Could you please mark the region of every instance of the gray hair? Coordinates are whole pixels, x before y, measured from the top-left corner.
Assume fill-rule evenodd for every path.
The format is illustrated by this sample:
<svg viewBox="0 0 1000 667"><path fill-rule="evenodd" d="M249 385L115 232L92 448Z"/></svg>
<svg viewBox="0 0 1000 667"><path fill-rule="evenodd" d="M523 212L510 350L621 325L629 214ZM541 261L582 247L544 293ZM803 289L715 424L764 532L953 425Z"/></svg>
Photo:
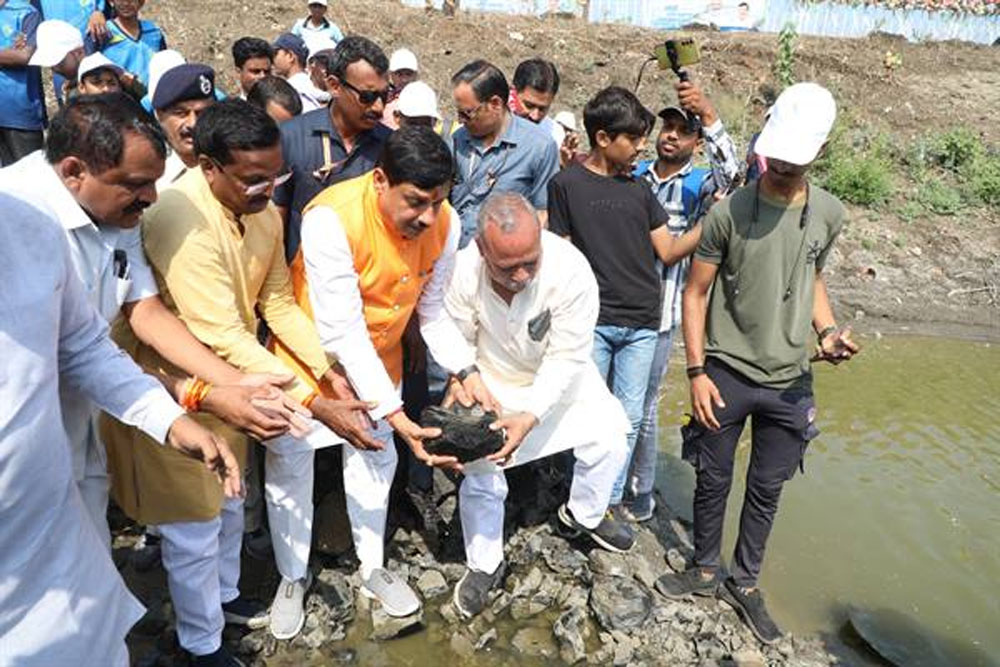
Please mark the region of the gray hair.
<svg viewBox="0 0 1000 667"><path fill-rule="evenodd" d="M497 192L489 196L482 205L477 215L477 235L482 236L488 224L492 223L497 225L501 233L510 233L518 226L518 214L523 213L529 214L533 221L538 224L538 217L534 207L523 195L513 191Z"/></svg>

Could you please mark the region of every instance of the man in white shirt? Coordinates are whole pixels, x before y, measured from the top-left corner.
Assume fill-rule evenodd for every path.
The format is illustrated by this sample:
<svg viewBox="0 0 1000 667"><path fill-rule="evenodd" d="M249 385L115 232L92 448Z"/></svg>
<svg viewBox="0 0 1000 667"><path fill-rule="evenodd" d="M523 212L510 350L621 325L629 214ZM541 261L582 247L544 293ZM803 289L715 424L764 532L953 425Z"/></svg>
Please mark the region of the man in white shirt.
<svg viewBox="0 0 1000 667"><path fill-rule="evenodd" d="M72 98L51 121L45 152L38 151L0 171L0 187L22 200L49 208L63 226L76 276L83 282L87 297L108 324L122 314L139 337L160 350L180 369L214 383L201 408L261 437L274 437L288 430L288 420L251 404L250 399L283 400L281 392L271 388L234 385L285 382L290 378L244 375L207 350L163 304L142 247L138 221L143 210L157 198L154 183L163 171L165 148L162 133L133 100L122 94ZM106 547L110 550L110 533L106 520L108 493L106 453L98 437L95 405L68 385L61 391L61 414L72 450L73 470L83 501Z"/></svg>
<svg viewBox="0 0 1000 667"><path fill-rule="evenodd" d="M502 470L573 448L576 460L569 501L558 510L562 523L591 537L601 548L621 552L630 549L634 538L630 528L606 511L612 486L627 457L626 433L631 429L620 403L613 398L591 358L592 331L598 316L598 287L586 258L568 242L543 229L532 204L519 194L508 192L492 195L480 209L475 244L459 252L446 299L446 309L463 334L465 349L474 353L475 366L489 391L503 409L503 416L492 427L506 429L505 447L485 460L466 464L459 502L468 568L454 590L455 607L468 618L482 611L491 589L502 580L504 504L508 487ZM462 391L464 383L452 378L446 404Z"/></svg>
<svg viewBox="0 0 1000 667"><path fill-rule="evenodd" d="M0 390L0 518L0 663L7 665L129 665L124 635L143 614L143 606L128 592L88 515L74 482L66 434L60 419L60 394L65 386L158 440L203 461L222 475L227 495L237 497L241 491L239 466L225 443L191 420L154 378L147 376L109 340L107 324L92 306L62 231L52 214L4 192L0 195L0 281L4 286L0 301L0 346L4 351Z"/></svg>
<svg viewBox="0 0 1000 667"><path fill-rule="evenodd" d="M287 80L298 93L302 102L302 113L306 113L324 106L324 102L330 98L315 87L306 68L309 55L309 49L302 37L289 33L284 33L273 43L274 57L273 69L275 74Z"/></svg>

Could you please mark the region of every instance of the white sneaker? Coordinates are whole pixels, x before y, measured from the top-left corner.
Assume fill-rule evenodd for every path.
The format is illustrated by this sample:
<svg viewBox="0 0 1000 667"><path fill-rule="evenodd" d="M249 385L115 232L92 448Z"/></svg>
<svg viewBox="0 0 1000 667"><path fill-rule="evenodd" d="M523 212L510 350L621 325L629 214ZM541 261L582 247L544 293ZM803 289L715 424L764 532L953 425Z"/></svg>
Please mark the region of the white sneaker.
<svg viewBox="0 0 1000 667"><path fill-rule="evenodd" d="M281 640L290 639L296 636L301 630L305 622L304 597L312 582L312 576L309 572L306 578L291 582L283 577L270 609L270 631L275 638Z"/></svg>
<svg viewBox="0 0 1000 667"><path fill-rule="evenodd" d="M370 574L361 587L361 591L366 597L378 600L387 614L393 617L405 617L417 612L421 606L420 601L416 594L406 583L384 568L377 568Z"/></svg>

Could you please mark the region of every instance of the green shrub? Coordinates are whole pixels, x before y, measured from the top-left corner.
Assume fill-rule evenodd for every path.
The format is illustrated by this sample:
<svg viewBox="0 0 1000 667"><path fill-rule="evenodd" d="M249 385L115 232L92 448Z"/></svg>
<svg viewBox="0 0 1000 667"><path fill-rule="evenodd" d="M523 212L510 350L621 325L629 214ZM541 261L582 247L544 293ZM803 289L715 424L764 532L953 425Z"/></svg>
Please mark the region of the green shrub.
<svg viewBox="0 0 1000 667"><path fill-rule="evenodd" d="M843 155L834 150L824 165L823 187L844 201L865 206L873 206L887 201L893 192L893 187L890 163L877 154Z"/></svg>
<svg viewBox="0 0 1000 667"><path fill-rule="evenodd" d="M929 157L937 164L947 169L958 170L981 158L984 153L984 148L981 138L968 128L957 127L932 139L928 153Z"/></svg>
<svg viewBox="0 0 1000 667"><path fill-rule="evenodd" d="M918 201L931 212L941 215L954 215L963 208L963 200L959 190L946 184L938 178L929 178L921 184L917 196Z"/></svg>
<svg viewBox="0 0 1000 667"><path fill-rule="evenodd" d="M987 156L983 155L966 165L960 173L963 180L962 187L967 197L975 202L984 204L988 206L1000 206L1000 155Z"/></svg>
<svg viewBox="0 0 1000 667"><path fill-rule="evenodd" d="M774 75L781 89L791 86L795 81L793 69L794 65L797 34L793 23L787 22L780 31L778 38L778 48L773 66Z"/></svg>
<svg viewBox="0 0 1000 667"><path fill-rule="evenodd" d="M898 217L904 222L908 224L913 222L924 214L924 209L919 203L911 199L907 199L899 205L896 211Z"/></svg>

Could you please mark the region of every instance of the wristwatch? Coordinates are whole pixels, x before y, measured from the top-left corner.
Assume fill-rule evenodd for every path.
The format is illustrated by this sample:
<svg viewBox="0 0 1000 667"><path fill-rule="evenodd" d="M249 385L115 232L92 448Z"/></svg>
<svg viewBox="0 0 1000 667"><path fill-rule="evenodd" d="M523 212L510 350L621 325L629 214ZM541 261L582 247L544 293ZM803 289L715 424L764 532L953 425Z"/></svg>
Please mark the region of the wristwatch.
<svg viewBox="0 0 1000 667"><path fill-rule="evenodd" d="M475 373L479 373L478 367L474 364L473 364L462 369L455 373L455 377L461 382L464 382L468 376Z"/></svg>

